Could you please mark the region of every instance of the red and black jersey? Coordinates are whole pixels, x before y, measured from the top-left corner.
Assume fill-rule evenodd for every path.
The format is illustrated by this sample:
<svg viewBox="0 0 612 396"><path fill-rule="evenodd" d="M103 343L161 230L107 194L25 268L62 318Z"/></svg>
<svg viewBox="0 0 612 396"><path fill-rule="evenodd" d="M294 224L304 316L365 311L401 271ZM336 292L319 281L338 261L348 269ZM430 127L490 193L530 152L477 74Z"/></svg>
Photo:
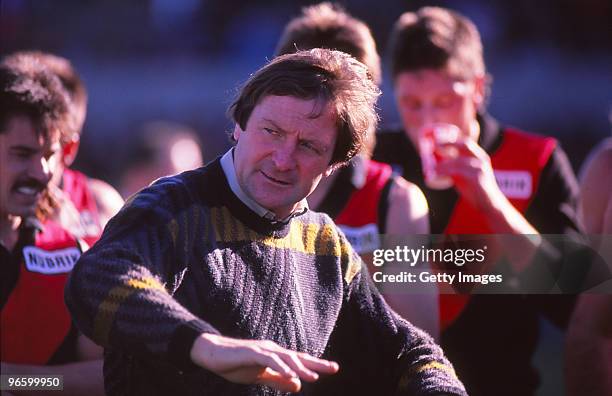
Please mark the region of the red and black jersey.
<svg viewBox="0 0 612 396"><path fill-rule="evenodd" d="M3 280L1 320L1 357L4 362L36 365L65 362L73 359L76 345L76 332L72 325L71 317L64 303L64 287L70 272L82 253L77 239L54 222L46 221L44 226L36 225L35 221L26 221L21 227L19 240L12 253L1 246L3 261L2 266Z"/></svg>
<svg viewBox="0 0 612 396"><path fill-rule="evenodd" d="M548 137L542 137L507 128L504 132L504 139L490 156L496 179L501 191L515 208L524 215L532 200L538 187L541 174L557 145L556 140ZM459 196L444 233L451 235L466 235L489 234L494 233L488 225L485 215L463 198ZM440 323L443 330L456 320L469 300L470 295L463 295L441 294L440 299ZM486 257L493 262L498 261L497 253L490 249Z"/></svg>
<svg viewBox="0 0 612 396"><path fill-rule="evenodd" d="M442 346L453 363L469 394L480 395L496 394L503 388L505 394L529 395L534 393L538 383L538 376L531 362L537 344L540 315L545 316L560 326L566 326L575 300L570 296L473 295L469 299L454 295L441 295ZM555 140L502 127L491 117L484 115L478 117L481 132L477 143L489 154L500 188L510 201L540 233L575 235L581 231L577 213L578 184L567 157ZM420 158L417 151L401 129L379 133L373 159L389 163L401 170L405 179L414 183L423 190L430 209L429 216L432 234L486 234L491 232L481 214L460 198L455 189L439 190L429 189L424 182ZM556 256L545 257L544 251L541 258L555 263Z"/></svg>
<svg viewBox="0 0 612 396"><path fill-rule="evenodd" d="M2 361L27 364L53 364L71 361L75 359L77 331L71 323L70 316L64 304L63 291L69 273L81 253L81 242L91 247L99 238L102 231L99 220L98 210L86 176L77 171L66 169L63 173L61 187L72 202L79 214L79 224L73 229L67 230L54 221L48 220L41 224L35 219L25 219L20 229L19 240L11 253L0 245L1 267L2 273L1 316L2 326L1 343Z"/></svg>
<svg viewBox="0 0 612 396"><path fill-rule="evenodd" d="M393 174L391 166L376 161L359 159L361 160L346 167L341 170L332 187L326 195L317 211L327 213L342 230L353 247L360 254L370 253L380 247L380 234L385 233L389 190L392 182ZM359 182L354 181L360 179L366 179ZM363 175L357 175L360 171Z"/></svg>
<svg viewBox="0 0 612 396"><path fill-rule="evenodd" d="M88 178L80 172L70 169L65 169L62 176L62 182L61 189L67 194L79 213L80 227L75 230L70 231L91 246L98 240L102 232L102 228L100 223L98 209L93 194L89 189Z"/></svg>

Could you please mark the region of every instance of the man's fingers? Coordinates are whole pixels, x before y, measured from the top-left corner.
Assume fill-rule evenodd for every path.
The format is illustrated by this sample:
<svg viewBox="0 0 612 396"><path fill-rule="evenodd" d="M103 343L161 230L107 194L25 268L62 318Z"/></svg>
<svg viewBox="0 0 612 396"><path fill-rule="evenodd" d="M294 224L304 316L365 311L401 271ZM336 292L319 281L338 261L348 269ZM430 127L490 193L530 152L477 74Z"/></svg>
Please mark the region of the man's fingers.
<svg viewBox="0 0 612 396"><path fill-rule="evenodd" d="M474 141L468 138L462 138L455 142L449 143L441 143L436 146L436 151L443 155L447 151L450 149L456 149L460 156L471 156L479 158L482 158L482 154L486 152Z"/></svg>
<svg viewBox="0 0 612 396"><path fill-rule="evenodd" d="M282 359L298 374L300 378L310 382L316 381L319 377L317 373L311 370L305 365L300 356L296 352L287 350L278 351L278 352Z"/></svg>
<svg viewBox="0 0 612 396"><path fill-rule="evenodd" d="M220 375L230 381L240 383L261 383L284 391L295 392L301 388L301 380L312 382L319 378L319 373L330 374L337 372L339 366L335 363L316 358L307 354L286 349L270 341L248 340L239 340L218 336L200 336L194 347L195 352L193 359L204 367Z"/></svg>
<svg viewBox="0 0 612 396"><path fill-rule="evenodd" d="M339 368L338 363L331 361L320 359L305 353L298 353L299 358L306 367L310 369L320 373L331 374L338 372Z"/></svg>
<svg viewBox="0 0 612 396"><path fill-rule="evenodd" d="M264 341L262 347L269 350L273 353L278 354L283 361L302 379L310 382L315 381L319 378L318 372L329 374L337 373L338 367L337 363L332 362L314 357L306 353L291 351L293 350L286 349L272 342Z"/></svg>
<svg viewBox="0 0 612 396"><path fill-rule="evenodd" d="M280 375L286 378L294 378L298 376L298 374L290 368L288 364L279 357L275 352L263 351L257 350L253 358L253 363L260 365L264 367L270 368Z"/></svg>
<svg viewBox="0 0 612 396"><path fill-rule="evenodd" d="M274 370L270 368L266 368L258 378L256 383L263 385L269 386L275 389L285 392L298 392L301 388L301 383L299 378L295 377L288 378L282 375Z"/></svg>
<svg viewBox="0 0 612 396"><path fill-rule="evenodd" d="M464 176L468 176L475 173L480 170L479 161L478 159L471 157L459 157L459 158L440 161L435 168L436 173L444 175L453 175L457 176L460 175Z"/></svg>

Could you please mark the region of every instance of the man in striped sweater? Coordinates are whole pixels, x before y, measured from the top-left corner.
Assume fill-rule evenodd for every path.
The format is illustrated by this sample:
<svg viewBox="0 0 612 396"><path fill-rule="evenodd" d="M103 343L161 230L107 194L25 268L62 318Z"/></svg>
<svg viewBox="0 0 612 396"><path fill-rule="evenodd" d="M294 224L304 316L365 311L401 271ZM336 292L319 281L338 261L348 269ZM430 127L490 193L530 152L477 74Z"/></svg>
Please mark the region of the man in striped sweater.
<svg viewBox="0 0 612 396"><path fill-rule="evenodd" d="M107 394L283 394L290 391L305 394L356 394L465 395L465 391L439 347L426 335L395 314L376 291L359 257L328 216L310 211L305 200L321 179L359 152L365 132L377 122L375 103L379 93L364 65L342 52L317 49L277 57L250 77L229 110L236 124L233 134L235 147L207 166L159 181L133 197L107 227L101 239L76 265L66 290L66 301L80 330L105 347L105 383Z"/></svg>

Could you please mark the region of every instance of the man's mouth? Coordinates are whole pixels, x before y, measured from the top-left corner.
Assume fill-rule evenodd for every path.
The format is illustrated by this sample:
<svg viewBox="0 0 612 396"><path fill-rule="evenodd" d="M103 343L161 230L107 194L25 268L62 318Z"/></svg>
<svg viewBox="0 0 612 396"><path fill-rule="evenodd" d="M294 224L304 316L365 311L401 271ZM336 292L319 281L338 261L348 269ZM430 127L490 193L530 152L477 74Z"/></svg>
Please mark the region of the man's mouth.
<svg viewBox="0 0 612 396"><path fill-rule="evenodd" d="M290 182L285 181L277 179L269 175L262 171L260 171L264 177L272 182L283 186L287 186L291 184Z"/></svg>
<svg viewBox="0 0 612 396"><path fill-rule="evenodd" d="M45 186L40 183L36 181L29 181L27 182L18 183L13 189L13 191L26 196L34 197L41 192L42 192Z"/></svg>

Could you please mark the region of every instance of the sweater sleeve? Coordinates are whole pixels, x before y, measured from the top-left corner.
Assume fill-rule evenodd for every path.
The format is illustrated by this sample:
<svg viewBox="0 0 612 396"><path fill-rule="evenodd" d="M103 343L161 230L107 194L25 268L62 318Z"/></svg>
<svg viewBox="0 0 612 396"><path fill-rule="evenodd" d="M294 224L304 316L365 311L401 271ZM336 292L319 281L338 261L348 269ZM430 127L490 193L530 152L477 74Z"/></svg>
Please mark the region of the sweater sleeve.
<svg viewBox="0 0 612 396"><path fill-rule="evenodd" d="M466 391L456 375L452 366L431 337L396 314L386 303L373 284L365 266L341 234L341 242L344 246L342 256L346 285L345 299L337 325L332 335L330 353L331 357L338 360L341 366L340 375L344 387L353 387L356 394L367 389L369 394L426 395L466 395Z"/></svg>
<svg viewBox="0 0 612 396"><path fill-rule="evenodd" d="M107 347L118 347L136 355L144 355L169 361L181 369L193 367L189 355L193 342L199 334L216 331L213 327L195 316L173 298L187 267L187 259L181 249L176 249L174 245L185 233L182 229L187 226L175 217L177 196L181 196L180 192L167 193L163 182L146 189L127 202L123 209L108 224L101 239L80 258L72 272L65 291L65 300L74 320L81 331L100 345Z"/></svg>

